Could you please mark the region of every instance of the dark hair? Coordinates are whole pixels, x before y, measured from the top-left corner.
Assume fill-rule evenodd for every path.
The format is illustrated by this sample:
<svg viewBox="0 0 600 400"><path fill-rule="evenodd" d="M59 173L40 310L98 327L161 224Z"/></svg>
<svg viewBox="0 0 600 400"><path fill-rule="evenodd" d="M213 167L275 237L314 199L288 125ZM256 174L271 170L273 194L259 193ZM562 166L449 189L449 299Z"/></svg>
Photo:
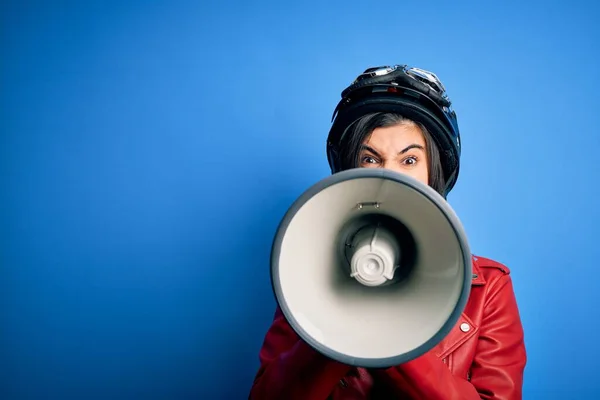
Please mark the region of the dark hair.
<svg viewBox="0 0 600 400"><path fill-rule="evenodd" d="M360 163L361 146L370 136L375 129L381 127L386 127L406 123L412 123L419 127L424 137L426 145L426 150L428 157L428 180L431 187L446 198L445 187L445 180L438 147L428 130L420 123L413 121L398 114L377 112L368 114L362 117L349 126L344 133L343 137L345 138L341 144L340 149L341 170L349 169L358 167Z"/></svg>

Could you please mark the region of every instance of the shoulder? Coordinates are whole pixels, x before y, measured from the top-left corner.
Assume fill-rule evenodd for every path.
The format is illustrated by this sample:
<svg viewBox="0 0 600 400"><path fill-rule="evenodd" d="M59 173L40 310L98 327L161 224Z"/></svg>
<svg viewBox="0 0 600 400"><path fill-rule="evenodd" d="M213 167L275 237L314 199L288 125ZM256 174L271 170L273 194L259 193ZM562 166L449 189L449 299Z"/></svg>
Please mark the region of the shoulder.
<svg viewBox="0 0 600 400"><path fill-rule="evenodd" d="M473 265L474 269L479 270L486 278L489 277L495 276L510 275L510 270L507 265L495 260L477 255L472 256Z"/></svg>
<svg viewBox="0 0 600 400"><path fill-rule="evenodd" d="M496 297L500 293L505 293L508 295L512 296L513 291L512 286L512 281L510 268L504 263L488 258L474 255L472 256L473 264L473 270L474 274L479 274L480 285L483 285L485 293L487 293L488 298Z"/></svg>
<svg viewBox="0 0 600 400"><path fill-rule="evenodd" d="M510 275L511 273L510 268L505 264L493 259L476 255L472 256L473 273L479 277L474 283L482 284L488 288L488 290L499 289L507 283L511 283L512 280Z"/></svg>

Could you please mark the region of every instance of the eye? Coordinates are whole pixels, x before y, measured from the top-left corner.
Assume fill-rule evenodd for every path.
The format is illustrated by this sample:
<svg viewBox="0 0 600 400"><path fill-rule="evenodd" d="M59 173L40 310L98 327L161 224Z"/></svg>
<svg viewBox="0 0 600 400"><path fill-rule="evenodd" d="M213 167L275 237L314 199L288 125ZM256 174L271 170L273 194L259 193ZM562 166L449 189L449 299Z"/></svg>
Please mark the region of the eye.
<svg viewBox="0 0 600 400"><path fill-rule="evenodd" d="M415 156L407 156L402 162L403 164L411 166L416 165L418 161L418 158Z"/></svg>
<svg viewBox="0 0 600 400"><path fill-rule="evenodd" d="M361 163L364 164L373 164L378 162L378 160L372 156L366 155L361 158Z"/></svg>

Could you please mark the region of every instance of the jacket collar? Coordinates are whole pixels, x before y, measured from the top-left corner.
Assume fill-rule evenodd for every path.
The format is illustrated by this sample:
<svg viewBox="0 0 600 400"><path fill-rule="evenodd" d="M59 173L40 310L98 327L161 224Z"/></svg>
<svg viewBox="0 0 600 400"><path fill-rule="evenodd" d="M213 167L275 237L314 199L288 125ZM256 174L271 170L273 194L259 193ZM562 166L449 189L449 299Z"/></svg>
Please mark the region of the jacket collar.
<svg viewBox="0 0 600 400"><path fill-rule="evenodd" d="M481 271L478 260L478 257L473 255L472 258L472 285L483 285L487 282L486 281Z"/></svg>

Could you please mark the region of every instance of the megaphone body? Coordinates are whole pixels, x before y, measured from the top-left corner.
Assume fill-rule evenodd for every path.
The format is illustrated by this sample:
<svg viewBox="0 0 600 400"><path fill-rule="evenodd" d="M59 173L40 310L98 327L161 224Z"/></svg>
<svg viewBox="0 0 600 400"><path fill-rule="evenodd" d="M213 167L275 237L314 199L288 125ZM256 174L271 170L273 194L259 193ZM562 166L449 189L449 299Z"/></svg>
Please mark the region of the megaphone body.
<svg viewBox="0 0 600 400"><path fill-rule="evenodd" d="M456 323L468 300L471 281L471 255L466 235L458 217L443 197L428 186L411 177L386 169L357 168L336 173L318 182L302 194L287 211L276 232L271 253L271 281L277 302L287 321L302 340L327 357L349 365L368 368L382 368L402 364L429 351L445 337Z"/></svg>

